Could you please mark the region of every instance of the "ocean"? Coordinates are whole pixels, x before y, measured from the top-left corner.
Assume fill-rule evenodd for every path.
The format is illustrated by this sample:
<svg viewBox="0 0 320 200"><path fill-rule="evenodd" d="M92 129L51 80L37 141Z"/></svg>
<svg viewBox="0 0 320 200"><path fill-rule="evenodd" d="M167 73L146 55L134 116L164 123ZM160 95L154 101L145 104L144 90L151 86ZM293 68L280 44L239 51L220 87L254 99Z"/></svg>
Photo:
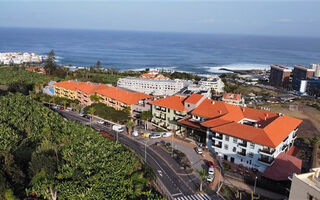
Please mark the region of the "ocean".
<svg viewBox="0 0 320 200"><path fill-rule="evenodd" d="M83 30L48 29L24 28L0 28L0 52L33 52L40 55L45 55L52 49L55 51L58 63L67 65L86 66L94 65L99 59L105 68L114 68L118 70L138 70L148 68L159 68L203 74L220 73L220 68L237 69L264 69L269 68L270 64L284 64L290 67L296 64L307 65L320 62L320 38L284 37L265 36L231 35L204 34L186 33L143 32L123 31Z"/></svg>

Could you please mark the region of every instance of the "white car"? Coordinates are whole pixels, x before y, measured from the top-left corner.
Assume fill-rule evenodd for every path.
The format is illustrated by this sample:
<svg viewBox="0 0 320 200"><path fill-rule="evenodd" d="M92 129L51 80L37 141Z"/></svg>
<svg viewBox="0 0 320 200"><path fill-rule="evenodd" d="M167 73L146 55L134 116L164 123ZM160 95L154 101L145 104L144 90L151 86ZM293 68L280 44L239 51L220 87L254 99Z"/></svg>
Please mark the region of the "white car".
<svg viewBox="0 0 320 200"><path fill-rule="evenodd" d="M154 133L150 135L151 140L152 139L161 138L161 133Z"/></svg>
<svg viewBox="0 0 320 200"><path fill-rule="evenodd" d="M170 137L172 134L172 132L168 131L170 132L164 132L162 135L162 137Z"/></svg>
<svg viewBox="0 0 320 200"><path fill-rule="evenodd" d="M139 135L137 130L135 130L132 132L132 136L137 137Z"/></svg>
<svg viewBox="0 0 320 200"><path fill-rule="evenodd" d="M213 167L209 167L208 170L208 174L210 175L214 175L214 168Z"/></svg>
<svg viewBox="0 0 320 200"><path fill-rule="evenodd" d="M213 174L209 174L206 178L206 179L208 182L212 182L214 179L214 175Z"/></svg>
<svg viewBox="0 0 320 200"><path fill-rule="evenodd" d="M197 154L202 154L203 153L201 148L199 147L195 147L195 152L196 150Z"/></svg>
<svg viewBox="0 0 320 200"><path fill-rule="evenodd" d="M103 125L104 123L104 121L102 120L100 120L96 123Z"/></svg>
<svg viewBox="0 0 320 200"><path fill-rule="evenodd" d="M124 130L122 126L117 125L113 125L112 127L112 131L113 130L117 132L123 132Z"/></svg>

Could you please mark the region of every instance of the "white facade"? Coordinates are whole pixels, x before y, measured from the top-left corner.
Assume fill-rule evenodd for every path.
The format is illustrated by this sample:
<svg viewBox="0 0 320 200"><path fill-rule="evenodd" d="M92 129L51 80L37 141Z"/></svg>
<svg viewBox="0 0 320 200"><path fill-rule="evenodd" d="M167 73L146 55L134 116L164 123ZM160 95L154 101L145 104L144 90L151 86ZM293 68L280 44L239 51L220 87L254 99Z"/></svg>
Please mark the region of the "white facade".
<svg viewBox="0 0 320 200"><path fill-rule="evenodd" d="M15 64L32 63L38 63L42 62L42 57L33 53L27 53L13 52L9 52L7 53L0 53L0 64L6 64L4 65Z"/></svg>
<svg viewBox="0 0 320 200"><path fill-rule="evenodd" d="M255 143L251 141L245 141L239 138L216 132L208 131L208 136L207 140L208 148L217 154L218 156L236 164L240 164L246 167L258 169L262 173L267 167L272 165L276 157L282 152L287 152L294 143L296 136L297 128L289 134L289 135L284 141L275 148L265 146Z"/></svg>
<svg viewBox="0 0 320 200"><path fill-rule="evenodd" d="M224 84L222 80L221 81L220 77L216 76L209 76L211 77L201 79L199 82L199 84L202 88L203 87L211 89L214 89L217 93L221 93L224 92Z"/></svg>
<svg viewBox="0 0 320 200"><path fill-rule="evenodd" d="M141 92L148 94L164 96L164 95L169 96L173 95L177 93L183 89L187 85L187 81L177 79L175 80L155 80L151 79L133 78L128 77L126 78L120 78L117 83L118 88L119 87L126 88L134 91Z"/></svg>
<svg viewBox="0 0 320 200"><path fill-rule="evenodd" d="M314 76L316 77L320 77L320 64L312 64L312 69L315 70Z"/></svg>
<svg viewBox="0 0 320 200"><path fill-rule="evenodd" d="M296 175L298 174L294 174L293 177L291 186L290 191L289 200L304 200L302 199L311 200L320 200L320 168L313 168L312 172Z"/></svg>

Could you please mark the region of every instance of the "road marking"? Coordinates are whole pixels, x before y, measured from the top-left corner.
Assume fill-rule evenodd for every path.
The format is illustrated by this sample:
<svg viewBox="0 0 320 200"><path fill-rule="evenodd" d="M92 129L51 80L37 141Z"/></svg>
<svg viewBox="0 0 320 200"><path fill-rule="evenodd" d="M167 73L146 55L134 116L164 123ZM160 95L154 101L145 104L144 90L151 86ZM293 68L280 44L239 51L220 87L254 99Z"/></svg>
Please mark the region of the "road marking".
<svg viewBox="0 0 320 200"><path fill-rule="evenodd" d="M178 193L171 195L172 197L180 195L182 195L182 193Z"/></svg>
<svg viewBox="0 0 320 200"><path fill-rule="evenodd" d="M158 170L159 175L162 177L162 171L160 170Z"/></svg>
<svg viewBox="0 0 320 200"><path fill-rule="evenodd" d="M206 194L196 194L192 195L182 196L175 198L173 199L175 200L211 200L211 198ZM178 195L177 193L176 195Z"/></svg>

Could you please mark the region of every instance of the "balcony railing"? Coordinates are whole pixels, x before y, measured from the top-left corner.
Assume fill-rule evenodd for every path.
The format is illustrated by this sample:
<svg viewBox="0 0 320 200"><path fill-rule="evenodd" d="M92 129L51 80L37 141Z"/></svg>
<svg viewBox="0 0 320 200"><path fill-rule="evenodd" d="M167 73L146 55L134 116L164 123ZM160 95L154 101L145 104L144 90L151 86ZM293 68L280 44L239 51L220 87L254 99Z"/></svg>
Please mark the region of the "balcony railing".
<svg viewBox="0 0 320 200"><path fill-rule="evenodd" d="M283 150L281 151L287 150L285 149L289 146L286 144L284 145L283 145L281 149Z"/></svg>
<svg viewBox="0 0 320 200"><path fill-rule="evenodd" d="M212 146L219 148L222 148L222 143L217 143L219 144L213 143L212 142Z"/></svg>
<svg viewBox="0 0 320 200"><path fill-rule="evenodd" d="M258 159L258 161L264 164L266 164L270 166L270 164L271 166L274 161L274 158L268 158L262 157Z"/></svg>
<svg viewBox="0 0 320 200"><path fill-rule="evenodd" d="M217 139L222 140L222 135L217 134L213 134L212 137Z"/></svg>
<svg viewBox="0 0 320 200"><path fill-rule="evenodd" d="M237 144L243 147L247 147L247 142L245 141L241 142Z"/></svg>
<svg viewBox="0 0 320 200"><path fill-rule="evenodd" d="M262 153L270 155L274 155L273 154L275 151L275 149L265 148L264 149L260 149L259 152Z"/></svg>
<svg viewBox="0 0 320 200"><path fill-rule="evenodd" d="M237 154L242 156L246 156L246 152L242 151L241 152L237 152Z"/></svg>

